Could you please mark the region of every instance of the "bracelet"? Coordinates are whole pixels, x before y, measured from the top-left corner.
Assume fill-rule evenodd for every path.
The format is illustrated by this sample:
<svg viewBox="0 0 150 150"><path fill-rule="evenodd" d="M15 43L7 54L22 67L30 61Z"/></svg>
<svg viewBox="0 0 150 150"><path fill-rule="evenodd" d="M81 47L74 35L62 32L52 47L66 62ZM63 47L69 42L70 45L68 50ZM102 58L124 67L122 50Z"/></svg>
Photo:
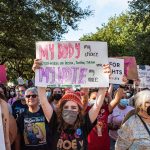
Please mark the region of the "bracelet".
<svg viewBox="0 0 150 150"><path fill-rule="evenodd" d="M126 87L126 85L119 85L119 87L125 89Z"/></svg>

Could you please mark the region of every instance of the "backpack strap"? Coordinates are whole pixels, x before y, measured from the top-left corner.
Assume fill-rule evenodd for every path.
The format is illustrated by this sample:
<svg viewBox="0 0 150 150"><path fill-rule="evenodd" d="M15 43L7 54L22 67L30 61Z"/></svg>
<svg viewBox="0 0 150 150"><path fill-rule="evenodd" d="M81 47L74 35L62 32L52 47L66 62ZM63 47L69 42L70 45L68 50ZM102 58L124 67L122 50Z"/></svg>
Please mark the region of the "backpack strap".
<svg viewBox="0 0 150 150"><path fill-rule="evenodd" d="M136 115L136 112L134 108L133 110L132 110L128 112L123 120L121 125L123 125L131 116Z"/></svg>
<svg viewBox="0 0 150 150"><path fill-rule="evenodd" d="M138 114L138 116L143 124L149 135L150 137L150 130L148 128L146 124L140 116Z"/></svg>

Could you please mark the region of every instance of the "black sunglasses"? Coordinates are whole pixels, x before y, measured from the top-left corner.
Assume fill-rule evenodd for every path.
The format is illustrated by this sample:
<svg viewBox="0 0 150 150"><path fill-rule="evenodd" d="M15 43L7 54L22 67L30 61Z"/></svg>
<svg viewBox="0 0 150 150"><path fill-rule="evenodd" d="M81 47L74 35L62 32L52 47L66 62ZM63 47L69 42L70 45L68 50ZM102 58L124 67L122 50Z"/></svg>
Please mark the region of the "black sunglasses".
<svg viewBox="0 0 150 150"><path fill-rule="evenodd" d="M35 98L38 96L36 95L26 95L26 98L31 98L29 97Z"/></svg>

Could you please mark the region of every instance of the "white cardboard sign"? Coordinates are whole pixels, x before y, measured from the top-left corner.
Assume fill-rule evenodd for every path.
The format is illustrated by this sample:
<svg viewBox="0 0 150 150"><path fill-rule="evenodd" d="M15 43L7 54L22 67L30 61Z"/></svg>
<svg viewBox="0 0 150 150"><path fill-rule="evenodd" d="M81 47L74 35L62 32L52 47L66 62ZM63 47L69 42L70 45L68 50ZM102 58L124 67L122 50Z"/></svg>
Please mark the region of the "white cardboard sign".
<svg viewBox="0 0 150 150"><path fill-rule="evenodd" d="M109 82L113 84L121 84L122 82L122 78L124 74L124 59L110 58L109 57L109 62L112 72L112 76L111 74Z"/></svg>
<svg viewBox="0 0 150 150"><path fill-rule="evenodd" d="M76 41L70 42L72 41L66 42L53 42L47 41L49 42L36 42L36 58L41 59L42 59L42 65L40 69L36 70L35 77L35 85L38 86L44 87L48 86L53 87L73 87L71 86L78 87L108 87L109 85L109 78L103 71L102 65L104 64L108 64L108 56L107 43L105 42L90 42Z"/></svg>

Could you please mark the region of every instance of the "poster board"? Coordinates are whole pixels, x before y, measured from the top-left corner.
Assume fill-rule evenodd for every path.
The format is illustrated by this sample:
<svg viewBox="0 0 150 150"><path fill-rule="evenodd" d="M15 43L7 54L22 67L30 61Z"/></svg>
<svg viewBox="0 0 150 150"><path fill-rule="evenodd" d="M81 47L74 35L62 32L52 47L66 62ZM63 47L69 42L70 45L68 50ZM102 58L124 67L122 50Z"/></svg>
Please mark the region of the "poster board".
<svg viewBox="0 0 150 150"><path fill-rule="evenodd" d="M135 57L128 56L125 56L121 57L117 57L120 58L124 59L124 73L127 77L127 79L132 80L138 79L138 74L136 61Z"/></svg>
<svg viewBox="0 0 150 150"><path fill-rule="evenodd" d="M45 86L54 87L77 87L75 88L82 87L108 87L109 85L109 76L104 73L103 72L103 67L102 69L103 64L108 64L108 54L107 43L105 42L94 42L74 41L54 42L48 41L42 42L38 41L40 42L36 42L36 58L42 60L42 64L41 68L35 71L35 84L36 86L47 87Z"/></svg>
<svg viewBox="0 0 150 150"><path fill-rule="evenodd" d="M109 63L111 68L112 74L110 77L109 82L112 84L121 84L122 83L122 79L124 74L124 59L109 58Z"/></svg>
<svg viewBox="0 0 150 150"><path fill-rule="evenodd" d="M0 65L0 84L3 84L7 82L6 73L6 69L5 65Z"/></svg>
<svg viewBox="0 0 150 150"><path fill-rule="evenodd" d="M138 74L140 81L139 88L150 88L150 66L148 65L137 65L138 73Z"/></svg>

